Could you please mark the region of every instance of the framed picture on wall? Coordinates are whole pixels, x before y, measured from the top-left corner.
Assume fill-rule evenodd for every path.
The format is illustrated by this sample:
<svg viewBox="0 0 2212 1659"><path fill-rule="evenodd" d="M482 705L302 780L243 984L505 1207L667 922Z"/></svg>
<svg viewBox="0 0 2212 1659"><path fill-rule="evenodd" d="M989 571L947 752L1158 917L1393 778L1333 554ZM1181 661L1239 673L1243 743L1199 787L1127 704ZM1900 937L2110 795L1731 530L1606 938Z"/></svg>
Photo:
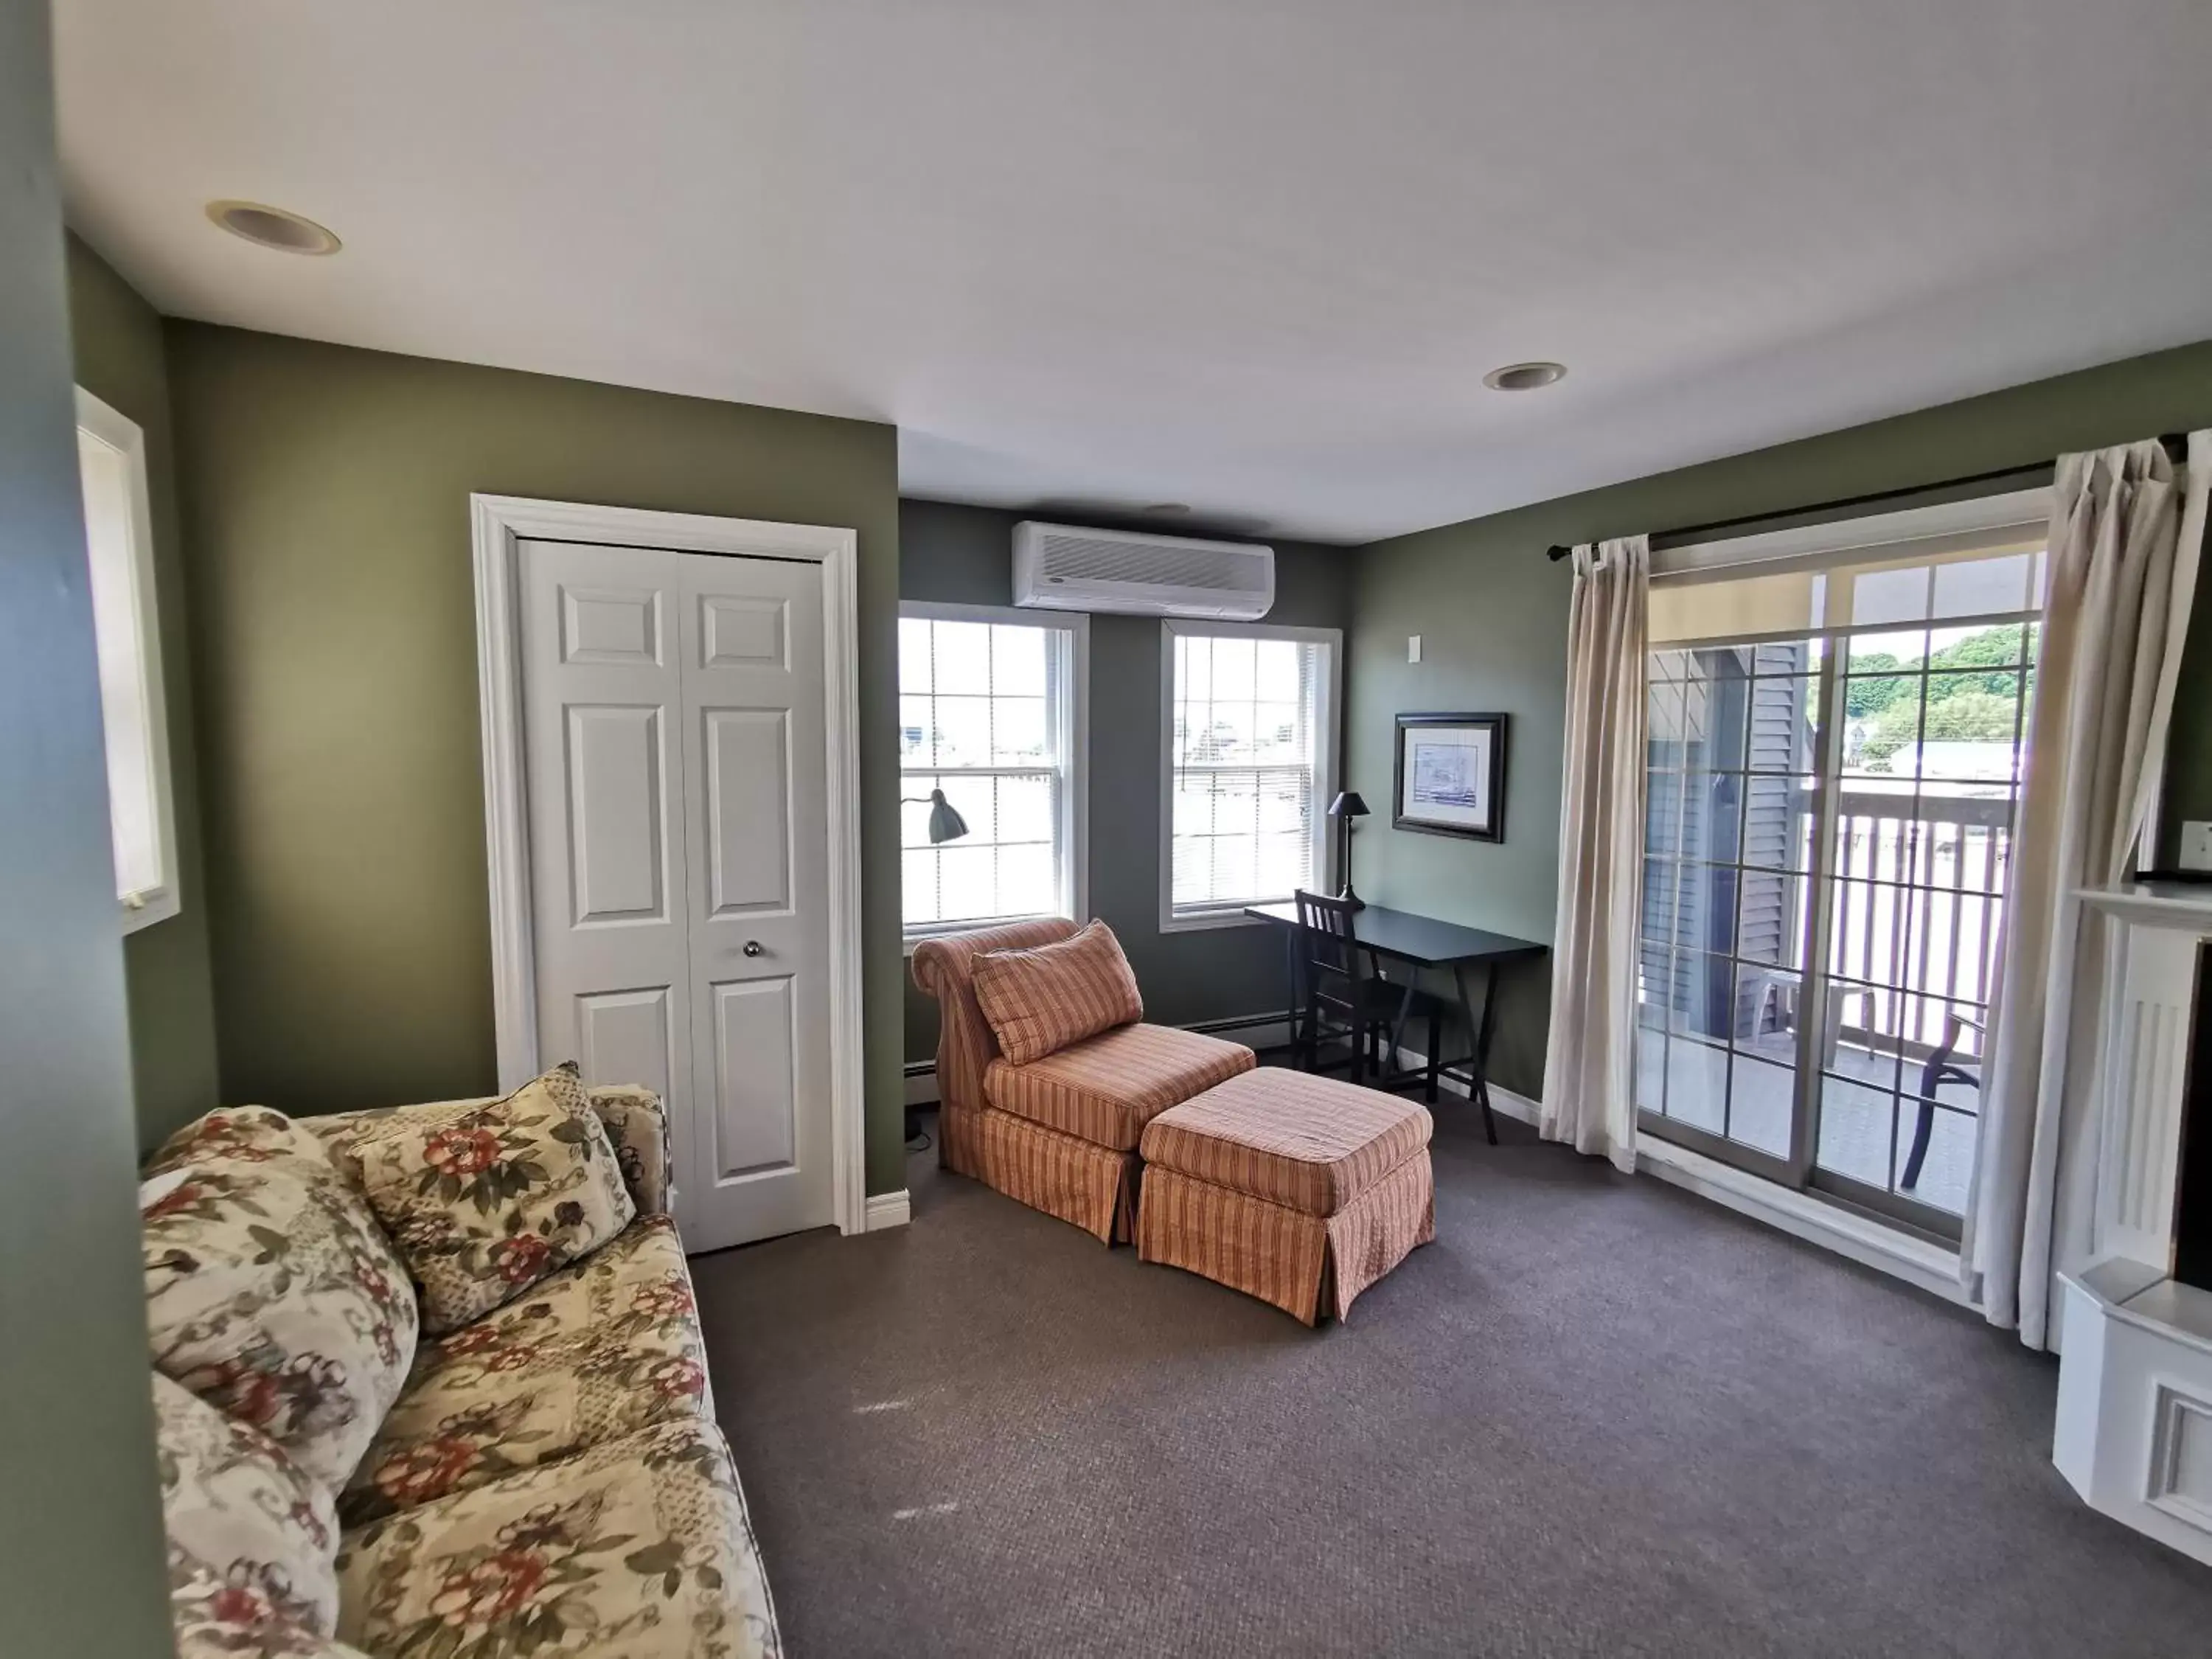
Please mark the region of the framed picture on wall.
<svg viewBox="0 0 2212 1659"><path fill-rule="evenodd" d="M1397 715L1393 828L1495 842L1502 841L1506 771L1507 716L1502 714L1415 713Z"/></svg>

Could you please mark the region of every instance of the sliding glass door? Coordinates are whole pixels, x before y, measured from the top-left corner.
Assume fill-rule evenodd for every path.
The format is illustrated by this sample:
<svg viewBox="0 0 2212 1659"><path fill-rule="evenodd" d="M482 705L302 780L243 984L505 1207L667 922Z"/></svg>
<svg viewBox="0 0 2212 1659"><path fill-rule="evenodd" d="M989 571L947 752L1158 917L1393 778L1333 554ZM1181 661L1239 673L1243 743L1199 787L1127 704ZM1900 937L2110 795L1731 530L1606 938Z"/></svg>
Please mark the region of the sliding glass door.
<svg viewBox="0 0 2212 1659"><path fill-rule="evenodd" d="M1796 1155L1799 1053L1792 1035L1806 992L1808 924L1804 902L1815 816L1814 706L1822 641L1801 639L1746 646L1653 652L1650 665L1650 750L1643 908L1639 1108L1667 1133L1784 1180Z"/></svg>
<svg viewBox="0 0 2212 1659"><path fill-rule="evenodd" d="M2043 562L2039 549L1999 545L1751 580L1793 585L1786 605L1775 593L1679 595L1654 607L1640 969L1638 1101L1642 1127L1790 1186L1818 1190L1938 1236L1956 1237L1972 1164L1997 931L2022 769ZM1686 639L1702 614L1733 623L1795 615L1810 625L1760 638Z"/></svg>

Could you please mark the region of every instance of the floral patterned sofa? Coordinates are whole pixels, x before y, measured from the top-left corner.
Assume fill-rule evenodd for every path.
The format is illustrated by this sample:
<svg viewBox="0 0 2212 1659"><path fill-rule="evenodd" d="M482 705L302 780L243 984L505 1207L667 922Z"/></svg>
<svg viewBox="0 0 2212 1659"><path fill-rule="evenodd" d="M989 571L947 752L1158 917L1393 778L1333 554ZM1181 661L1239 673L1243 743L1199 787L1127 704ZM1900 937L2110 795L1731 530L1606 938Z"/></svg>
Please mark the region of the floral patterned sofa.
<svg viewBox="0 0 2212 1659"><path fill-rule="evenodd" d="M561 1228L520 1229L464 1261L480 1277L507 1276L528 1287L483 1286L496 1307L434 1334L438 1287L410 1276L365 1186L365 1166L404 1146L422 1173L415 1190L445 1198L519 1168L518 1183L545 1170L459 1113L492 1103L444 1103L296 1121L258 1107L216 1111L179 1133L149 1164L141 1205L173 1606L181 1655L476 1658L586 1654L618 1659L744 1659L780 1650L770 1598L730 1451L714 1421L691 1284L671 1217L666 1119L655 1096L634 1088L584 1090L568 1069L578 1123L554 1126L617 1212L618 1231L563 1266L546 1256ZM587 1194L552 1206L564 1227L591 1201Z"/></svg>

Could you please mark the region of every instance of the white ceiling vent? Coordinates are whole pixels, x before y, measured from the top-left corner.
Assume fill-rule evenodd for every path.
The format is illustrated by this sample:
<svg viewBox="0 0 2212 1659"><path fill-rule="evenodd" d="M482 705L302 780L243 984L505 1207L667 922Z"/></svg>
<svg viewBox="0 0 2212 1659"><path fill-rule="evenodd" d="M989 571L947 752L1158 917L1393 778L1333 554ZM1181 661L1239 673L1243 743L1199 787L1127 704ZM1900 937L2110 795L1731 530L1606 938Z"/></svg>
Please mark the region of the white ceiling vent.
<svg viewBox="0 0 2212 1659"><path fill-rule="evenodd" d="M1075 611L1256 621L1270 611L1275 592L1273 548L1263 545L1082 528L1024 520L1015 526L1013 543L1013 595L1017 606Z"/></svg>

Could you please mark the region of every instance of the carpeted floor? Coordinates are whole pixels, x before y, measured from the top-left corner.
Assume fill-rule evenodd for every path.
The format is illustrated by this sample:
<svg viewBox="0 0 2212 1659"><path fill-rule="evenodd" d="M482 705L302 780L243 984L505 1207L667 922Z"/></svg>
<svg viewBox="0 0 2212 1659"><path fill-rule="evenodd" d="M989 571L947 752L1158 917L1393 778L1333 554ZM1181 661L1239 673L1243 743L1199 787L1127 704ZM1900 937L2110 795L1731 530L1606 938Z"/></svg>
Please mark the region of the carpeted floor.
<svg viewBox="0 0 2212 1659"><path fill-rule="evenodd" d="M1435 1147L1440 1237L1319 1333L1198 1278L1150 1266L935 1167L934 1153L909 1158L914 1224L860 1239L810 1234L695 1261L715 1392L750 1497L790 1653L797 1659L850 1656L1455 1654L2169 1656L2212 1650L2212 1574L2078 1504L2048 1462L2056 1367L1964 1314L1649 1179L1629 1180L1504 1125L1507 1145L1486 1147L1463 1103L1445 1103Z"/></svg>

